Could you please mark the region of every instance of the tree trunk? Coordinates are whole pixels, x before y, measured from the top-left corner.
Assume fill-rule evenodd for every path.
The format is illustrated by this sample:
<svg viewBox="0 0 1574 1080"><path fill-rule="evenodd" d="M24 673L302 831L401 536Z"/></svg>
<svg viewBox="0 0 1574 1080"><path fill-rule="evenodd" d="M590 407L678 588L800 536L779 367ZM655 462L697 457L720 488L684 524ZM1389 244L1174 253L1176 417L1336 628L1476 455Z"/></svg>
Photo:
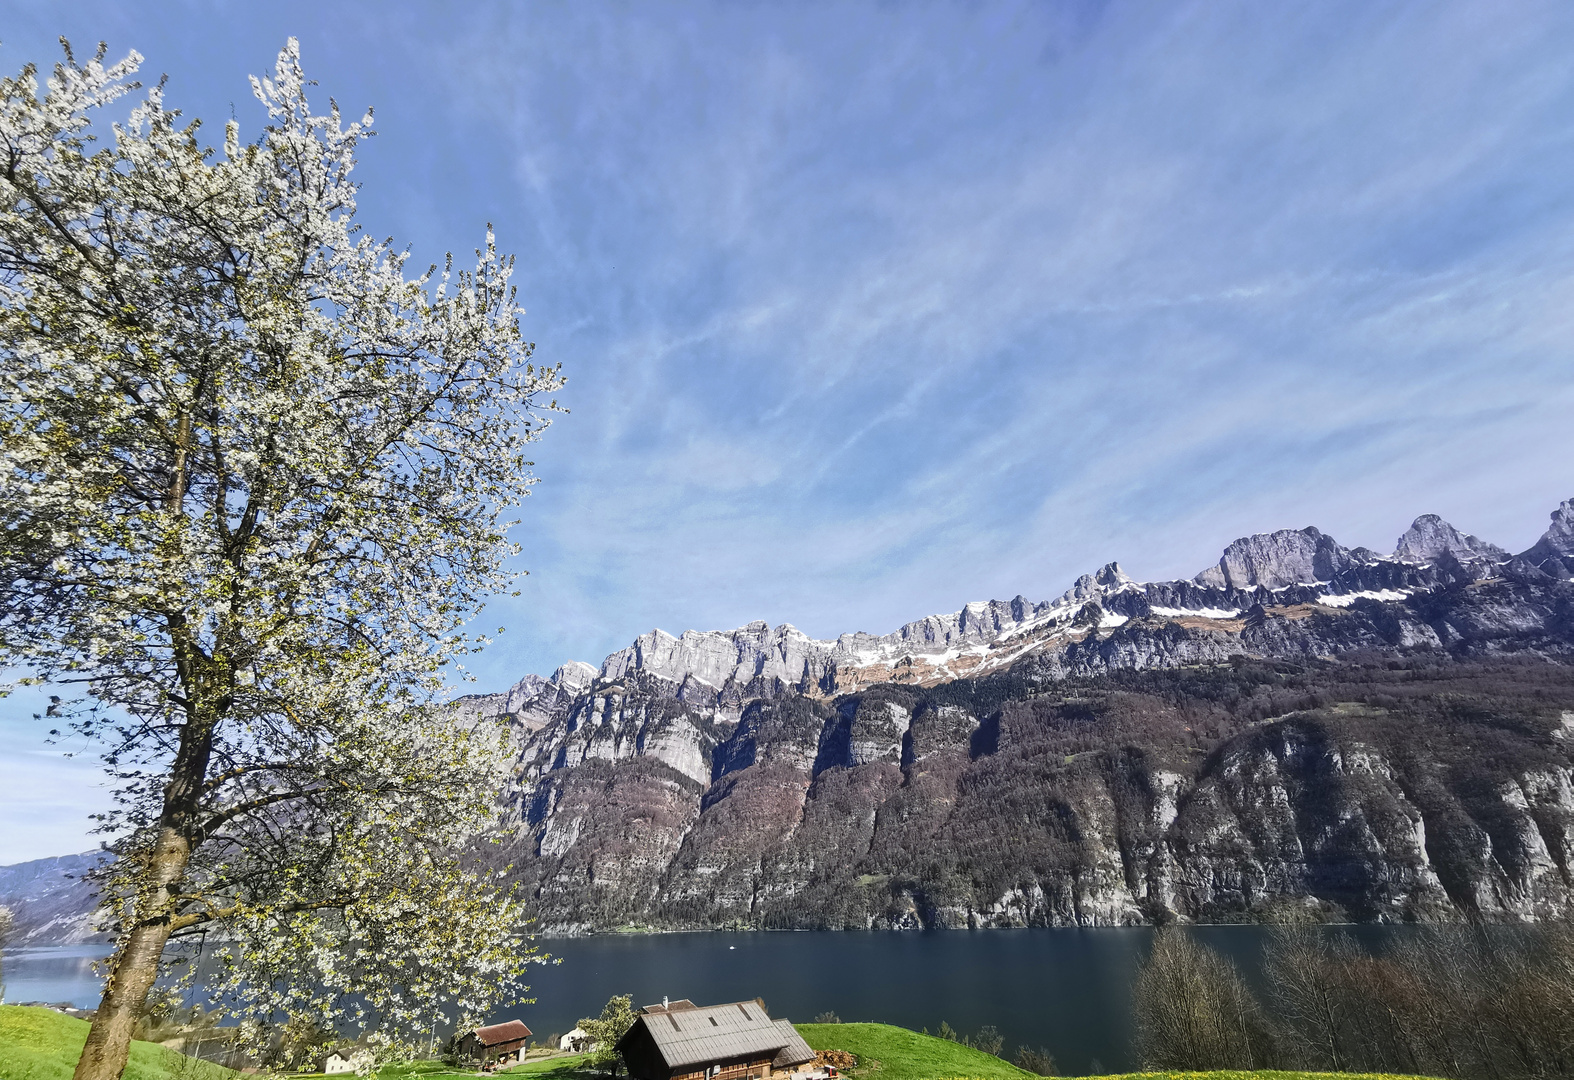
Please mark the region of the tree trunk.
<svg viewBox="0 0 1574 1080"><path fill-rule="evenodd" d="M74 1073L74 1080L120 1080L127 1063L133 1030L157 976L160 957L174 929L173 920L178 913L173 899L180 891L190 860L202 785L208 768L217 721L228 701L205 701L192 708L181 732L180 743L165 791L156 840L139 875L130 931L112 961L105 991ZM191 675L189 661L182 681L199 686L205 681Z"/></svg>
<svg viewBox="0 0 1574 1080"><path fill-rule="evenodd" d="M115 954L105 990L74 1073L74 1080L120 1080L127 1063L133 1031L157 976L159 960L172 931L169 897L172 887L183 878L190 854L189 844L173 828L162 828L147 871L147 879L136 899L133 925L121 949Z"/></svg>

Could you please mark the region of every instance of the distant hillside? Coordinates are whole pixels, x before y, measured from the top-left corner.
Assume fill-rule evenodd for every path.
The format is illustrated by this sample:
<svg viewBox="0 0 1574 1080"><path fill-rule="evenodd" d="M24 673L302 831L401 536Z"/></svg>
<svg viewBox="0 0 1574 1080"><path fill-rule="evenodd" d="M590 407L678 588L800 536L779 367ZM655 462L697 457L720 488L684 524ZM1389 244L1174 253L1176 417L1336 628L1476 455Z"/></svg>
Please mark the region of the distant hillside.
<svg viewBox="0 0 1574 1080"><path fill-rule="evenodd" d="M916 621L888 635L846 634L831 642L759 623L728 632L648 633L595 668L579 663L455 707L510 718L519 742L511 842L486 854L511 868L543 927L576 932L620 926L910 928L1256 920L1291 904L1337 920L1534 919L1574 903L1574 500L1560 505L1541 541L1516 557L1429 514L1416 520L1388 555L1343 546L1313 527L1240 538L1192 580L1138 583L1112 563L1051 601L992 601Z"/></svg>
<svg viewBox="0 0 1574 1080"><path fill-rule="evenodd" d="M17 919L14 943L19 945L70 944L109 939L94 930L91 917L97 905L94 890L81 878L102 856L97 851L0 866L0 903L12 909Z"/></svg>
<svg viewBox="0 0 1574 1080"><path fill-rule="evenodd" d="M504 797L509 837L475 856L506 868L547 932L584 932L635 924L655 927L962 928L1270 919L1290 906L1328 920L1538 919L1574 905L1574 499L1559 505L1543 538L1518 556L1425 514L1385 554L1343 546L1313 527L1238 538L1191 580L1136 583L1114 563L1080 578L1057 599L977 602L879 636L852 632L827 642L759 622L727 632L647 633L597 666L570 661L549 678L528 675L506 692L457 700L456 712L503 717L516 737L517 771ZM91 906L66 859L0 870L0 901L19 906L30 940L82 940Z"/></svg>

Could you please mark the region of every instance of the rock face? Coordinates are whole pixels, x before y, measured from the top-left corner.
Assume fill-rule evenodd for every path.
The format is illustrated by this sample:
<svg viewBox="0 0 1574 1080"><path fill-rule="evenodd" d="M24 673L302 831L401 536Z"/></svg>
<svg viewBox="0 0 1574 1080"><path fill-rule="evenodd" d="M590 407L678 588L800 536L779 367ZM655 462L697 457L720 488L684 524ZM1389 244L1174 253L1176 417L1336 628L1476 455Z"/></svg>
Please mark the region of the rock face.
<svg viewBox="0 0 1574 1080"><path fill-rule="evenodd" d="M523 724L512 845L503 851L546 927L587 930L632 922L657 926L926 927L1125 924L1159 919L1232 920L1268 917L1286 905L1357 920L1542 917L1574 898L1574 595L1560 561L1573 550L1567 502L1541 544L1517 559L1431 515L1417 519L1389 558L1342 546L1314 528L1246 537L1228 546L1217 566L1187 582L1135 583L1113 562L1048 602L992 601L910 623L889 635L849 634L829 643L759 622L730 632L650 633L607 659L590 685L572 697L531 688L520 700L552 703Z"/></svg>
<svg viewBox="0 0 1574 1080"><path fill-rule="evenodd" d="M1566 500L1552 513L1550 527L1537 544L1520 555L1514 562L1533 568L1553 578L1565 580L1574 575L1574 500Z"/></svg>
<svg viewBox="0 0 1574 1080"><path fill-rule="evenodd" d="M720 695L732 689L734 699L751 690L758 693L789 687L807 690L825 679L830 666L830 649L826 643L814 641L788 624L773 630L763 620L729 632L687 631L677 638L658 629L640 636L630 647L613 654L603 663L600 674L604 679L618 679L634 673L651 674L679 684L691 679L690 693Z"/></svg>
<svg viewBox="0 0 1574 1080"><path fill-rule="evenodd" d="M1309 527L1301 530L1284 530L1237 539L1226 548L1218 564L1200 573L1194 580L1199 584L1220 588L1239 590L1260 587L1272 590L1295 584L1329 581L1357 562L1350 552L1316 529Z"/></svg>
<svg viewBox="0 0 1574 1080"><path fill-rule="evenodd" d="M1437 515L1427 514L1417 518L1407 531L1398 539L1392 559L1408 563L1432 563L1446 554L1465 564L1485 558L1499 563L1509 558L1506 551L1475 536L1461 533Z"/></svg>
<svg viewBox="0 0 1574 1080"><path fill-rule="evenodd" d="M101 856L95 852L42 859L0 867L0 904L13 909L16 921L10 945L67 944L110 940L95 926L96 892L82 877L98 863Z"/></svg>
<svg viewBox="0 0 1574 1080"><path fill-rule="evenodd" d="M1574 900L1574 499L1535 547L1515 558L1429 514L1416 520L1387 559L1306 528L1237 539L1210 569L1187 581L1135 583L1112 562L1048 601L988 601L909 623L888 635L852 633L827 642L762 622L723 632L647 633L594 668L580 662L453 705L462 715L504 717L516 733L517 770L506 796L508 842L476 856L513 875L544 929L579 932L622 925L887 928L1121 924L1170 919L1213 921L1269 918L1286 906L1354 920L1543 917Z"/></svg>
<svg viewBox="0 0 1574 1080"><path fill-rule="evenodd" d="M585 930L617 925L887 928L1134 924L1156 919L1227 921L1268 917L1288 904L1338 919L1538 918L1574 900L1574 669L1533 661L1462 662L1430 653L1418 660L1352 665L1247 662L1054 684L1015 673L927 688L885 686L830 702L796 696L753 702L733 732L715 744L708 784L650 757L595 758L544 772L531 787L509 856L545 927ZM647 722L627 709L611 722L626 745ZM703 742L714 729L686 710L668 716Z"/></svg>
<svg viewBox="0 0 1574 1080"><path fill-rule="evenodd" d="M573 701L575 697L587 689L597 676L597 668L580 661L571 661L558 668L549 680L533 674L527 675L507 691L499 694L465 696L453 704L461 711L488 718L508 716L519 726L528 731L534 731L545 725L557 709Z"/></svg>

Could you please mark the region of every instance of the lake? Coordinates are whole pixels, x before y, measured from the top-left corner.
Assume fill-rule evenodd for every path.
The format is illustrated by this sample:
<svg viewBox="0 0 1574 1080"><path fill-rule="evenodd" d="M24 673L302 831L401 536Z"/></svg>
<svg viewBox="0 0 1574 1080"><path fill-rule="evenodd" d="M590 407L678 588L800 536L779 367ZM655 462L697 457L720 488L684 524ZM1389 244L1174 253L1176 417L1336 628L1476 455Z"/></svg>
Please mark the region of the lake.
<svg viewBox="0 0 1574 1080"><path fill-rule="evenodd" d="M595 1015L610 995L632 993L635 1005L686 997L702 1004L762 997L772 1015L804 1023L829 1010L845 1021L868 1020L934 1031L943 1020L966 1035L989 1023L1004 1035L1007 1055L1019 1045L1049 1048L1064 1074L1132 1070L1130 988L1138 967L1147 954L1154 930L1142 927L918 932L728 932L610 935L539 940L543 949L563 962L530 969L531 994L538 1002L504 1009L489 1019L522 1018L540 1038L568 1031L581 1016ZM90 962L105 952L101 946L59 946L7 951L4 962L7 1001L69 1001L82 1007L96 1006L100 990ZM1259 990L1266 927L1205 925L1192 931L1200 941L1227 954ZM1343 927L1367 948L1380 951L1408 927Z"/></svg>

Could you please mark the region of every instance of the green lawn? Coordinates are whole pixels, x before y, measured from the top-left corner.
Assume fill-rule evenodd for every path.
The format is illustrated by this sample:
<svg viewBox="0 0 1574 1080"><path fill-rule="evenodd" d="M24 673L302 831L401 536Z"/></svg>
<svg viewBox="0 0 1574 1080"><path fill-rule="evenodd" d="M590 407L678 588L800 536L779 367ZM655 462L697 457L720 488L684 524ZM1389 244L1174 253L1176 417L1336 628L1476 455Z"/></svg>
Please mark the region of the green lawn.
<svg viewBox="0 0 1574 1080"><path fill-rule="evenodd" d="M606 1075L604 1071L584 1069L583 1064L587 1055L581 1054L567 1054L526 1062L503 1071L510 1076L528 1076L542 1080L578 1080L585 1077ZM622 1073L623 1080L627 1080L627 1073Z"/></svg>
<svg viewBox="0 0 1574 1080"><path fill-rule="evenodd" d="M1034 1076L998 1058L949 1041L892 1026L870 1023L794 1024L813 1050L838 1049L852 1053L860 1060L857 1068L849 1072L853 1080L952 1080L956 1078L978 1078L982 1080L1022 1080ZM1096 1080L1425 1080L1421 1078L1376 1074L1320 1073L1272 1071L1215 1071L1211 1072L1164 1072L1121 1074Z"/></svg>
<svg viewBox="0 0 1574 1080"><path fill-rule="evenodd" d="M530 1077L534 1080L587 1080L593 1073L579 1070L585 1055L565 1054L526 1062L500 1071L497 1075ZM428 1060L385 1065L377 1074L378 1080L472 1080L478 1075L475 1068L459 1068ZM316 1080L324 1074L305 1074L292 1076L290 1080ZM1 1073L0 1080L10 1080ZM594 1076L604 1077L604 1072Z"/></svg>
<svg viewBox="0 0 1574 1080"><path fill-rule="evenodd" d="M87 1022L42 1008L18 1006L0 1006L0 1076L7 1080L70 1080L90 1026ZM136 1041L132 1045L129 1062L124 1075L125 1080L225 1080L239 1075L230 1070L177 1053L151 1043Z"/></svg>
<svg viewBox="0 0 1574 1080"><path fill-rule="evenodd" d="M951 1041L921 1034L890 1025L870 1023L844 1023L840 1024L794 1024L809 1046L815 1050L836 1049L850 1052L858 1058L858 1067L849 1073L856 1080L947 1080L951 1078L978 1078L982 1080L1022 1080L1035 1076L996 1057Z"/></svg>
<svg viewBox="0 0 1574 1080"><path fill-rule="evenodd" d="M949 1041L884 1024L795 1024L812 1049L840 1049L856 1055L860 1065L849 1074L855 1080L1028 1080L1032 1075L998 1058ZM70 1080L89 1027L87 1022L39 1008L0 1005L0 1080ZM134 1042L124 1080L239 1080L239 1073L146 1042ZM1421 1080L1384 1074L1216 1071L1124 1074L1119 1080ZM582 1069L584 1055L562 1055L531 1061L504 1071L506 1076L527 1080L587 1080L605 1075ZM456 1070L435 1062L422 1061L390 1066L380 1072L381 1080L455 1080L475 1077L473 1070Z"/></svg>
<svg viewBox="0 0 1574 1080"><path fill-rule="evenodd" d="M476 1070L459 1070L446 1065L439 1061L415 1061L384 1065L377 1074L378 1080L451 1080L458 1077L475 1078ZM348 1080L353 1080L353 1074L348 1074ZM313 1078L323 1074L312 1074Z"/></svg>
<svg viewBox="0 0 1574 1080"><path fill-rule="evenodd" d="M1114 1080L1117 1075L1123 1080L1427 1080L1427 1078L1393 1074L1327 1073L1266 1070L1252 1071L1236 1070L1221 1070L1206 1072L1160 1072L1120 1074L1095 1080Z"/></svg>

